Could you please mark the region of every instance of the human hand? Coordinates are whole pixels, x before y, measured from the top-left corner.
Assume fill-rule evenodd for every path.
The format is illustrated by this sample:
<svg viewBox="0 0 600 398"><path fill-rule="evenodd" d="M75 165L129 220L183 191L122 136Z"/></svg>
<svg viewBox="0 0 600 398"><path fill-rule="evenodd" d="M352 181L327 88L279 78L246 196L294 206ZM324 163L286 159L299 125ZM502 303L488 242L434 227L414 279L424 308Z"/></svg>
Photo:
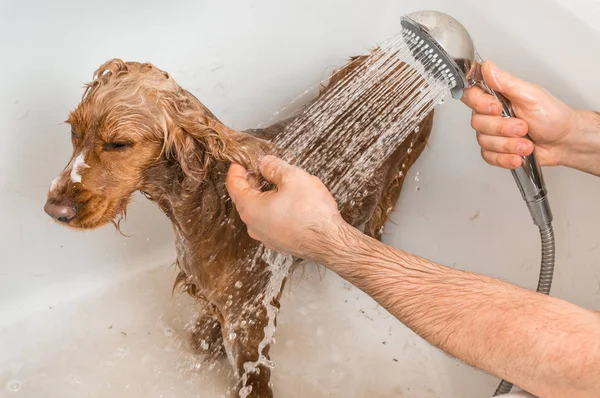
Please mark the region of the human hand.
<svg viewBox="0 0 600 398"><path fill-rule="evenodd" d="M482 88L474 87L466 91L462 101L473 110L472 126L477 132L477 139L482 149L482 156L489 164L509 169L517 168L521 165L522 157L531 154L534 150L539 163L543 166L566 164L570 143L578 132L579 118L578 112L557 99L541 87L521 80L501 70L490 61L486 61L481 68L486 82L492 89L505 95L512 103L513 109L517 118L500 118L502 108L500 102L492 96L483 92ZM525 137L528 133L533 143Z"/></svg>
<svg viewBox="0 0 600 398"><path fill-rule="evenodd" d="M253 179L248 179L247 169L237 164L231 164L227 178L227 188L243 221L247 224L248 232L251 237L264 243L267 247L303 258L318 261L320 252L326 237L336 233L337 229L345 224L340 215L336 202L323 183L316 177L273 156L265 156L261 162L261 173L266 180L276 185L276 190L261 192Z"/></svg>

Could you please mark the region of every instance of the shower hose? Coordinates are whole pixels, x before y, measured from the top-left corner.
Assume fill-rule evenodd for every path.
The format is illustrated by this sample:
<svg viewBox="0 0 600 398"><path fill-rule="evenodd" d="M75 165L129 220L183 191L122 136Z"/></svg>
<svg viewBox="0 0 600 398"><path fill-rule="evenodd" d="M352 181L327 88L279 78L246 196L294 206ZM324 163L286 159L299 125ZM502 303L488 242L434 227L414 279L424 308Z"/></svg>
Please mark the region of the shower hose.
<svg viewBox="0 0 600 398"><path fill-rule="evenodd" d="M548 295L550 292L551 286L553 278L555 262L555 240L553 228L551 224L547 224L543 227L540 227L541 247L541 266L539 280L536 292ZM502 380L493 396L497 396L509 393L514 385L506 380Z"/></svg>

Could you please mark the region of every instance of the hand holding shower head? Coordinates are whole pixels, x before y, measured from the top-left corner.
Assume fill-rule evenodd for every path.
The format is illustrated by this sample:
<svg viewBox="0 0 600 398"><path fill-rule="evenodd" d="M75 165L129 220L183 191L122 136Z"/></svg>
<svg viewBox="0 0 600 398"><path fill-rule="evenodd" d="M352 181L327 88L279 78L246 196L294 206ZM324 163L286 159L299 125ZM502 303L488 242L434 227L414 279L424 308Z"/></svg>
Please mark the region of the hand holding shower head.
<svg viewBox="0 0 600 398"><path fill-rule="evenodd" d="M421 11L404 16L401 22L405 41L418 60L426 60L423 66L435 76L449 84L453 98L460 99L465 89L478 85L485 91L499 100L503 107L502 117L514 117L515 115L509 100L499 93L495 92L486 84L481 71L482 60L475 50L472 39L466 29L457 20L443 13L432 11ZM544 294L549 294L554 272L555 244L552 226L552 215L547 197L547 193L541 170L534 154L523 157L522 165L512 173L532 216L534 223L539 227L542 244L542 255L541 268L537 291ZM494 396L507 393L513 388L510 382L503 380L498 387Z"/></svg>
<svg viewBox="0 0 600 398"><path fill-rule="evenodd" d="M460 99L465 89L478 85L485 91L498 99L502 105L503 110L502 117L515 117L510 101L501 94L494 91L486 84L481 71L482 60L477 53L470 35L463 25L453 18L446 14L434 11L420 11L403 16L401 23L406 37L410 39L409 45L412 51L416 53L422 51L423 47L427 46L428 58L438 60L428 66L435 72L443 72L450 82L450 90L453 98ZM541 170L534 153L523 158L521 167L511 171L532 216L534 223L542 229L547 227L552 221L552 215L547 197L547 192Z"/></svg>

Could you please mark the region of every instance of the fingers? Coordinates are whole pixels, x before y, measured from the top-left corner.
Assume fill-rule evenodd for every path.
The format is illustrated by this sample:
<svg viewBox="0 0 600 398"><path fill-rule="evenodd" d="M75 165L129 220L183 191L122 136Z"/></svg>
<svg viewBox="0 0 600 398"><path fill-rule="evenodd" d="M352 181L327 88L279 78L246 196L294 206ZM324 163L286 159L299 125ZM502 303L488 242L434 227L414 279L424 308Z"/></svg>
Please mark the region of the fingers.
<svg viewBox="0 0 600 398"><path fill-rule="evenodd" d="M480 133L477 134L477 139L482 149L486 151L504 154L510 154L520 156L526 156L532 153L534 149L534 145L530 140L523 138L509 138L487 135Z"/></svg>
<svg viewBox="0 0 600 398"><path fill-rule="evenodd" d="M482 114L496 116L501 116L501 103L494 97L486 93L479 87L475 86L465 91L462 100L463 103L476 112Z"/></svg>
<svg viewBox="0 0 600 398"><path fill-rule="evenodd" d="M285 176L290 174L293 170L293 166L290 165L286 162L274 156L268 155L261 160L261 173L266 180L279 186L282 183Z"/></svg>
<svg viewBox="0 0 600 398"><path fill-rule="evenodd" d="M515 169L521 166L522 160L521 156L510 154L499 153L488 151L482 148L482 156L485 161L492 166L496 166L507 169Z"/></svg>
<svg viewBox="0 0 600 398"><path fill-rule="evenodd" d="M489 135L508 137L524 137L528 132L529 126L525 121L515 118L503 118L474 113L472 117L471 124L475 131Z"/></svg>
<svg viewBox="0 0 600 398"><path fill-rule="evenodd" d="M253 187L252 182L248 180L246 168L238 164L232 163L229 169L226 181L226 187L233 201L239 205L239 202L247 201L248 198L256 196L259 192Z"/></svg>
<svg viewBox="0 0 600 398"><path fill-rule="evenodd" d="M534 144L528 138L522 138L528 133L528 125L523 120L518 119L484 115L475 113L472 119L472 126L477 132L477 140L482 149L482 156L486 162L492 165L508 169L514 169L520 166L522 162L522 156L526 156L530 154L534 151Z"/></svg>

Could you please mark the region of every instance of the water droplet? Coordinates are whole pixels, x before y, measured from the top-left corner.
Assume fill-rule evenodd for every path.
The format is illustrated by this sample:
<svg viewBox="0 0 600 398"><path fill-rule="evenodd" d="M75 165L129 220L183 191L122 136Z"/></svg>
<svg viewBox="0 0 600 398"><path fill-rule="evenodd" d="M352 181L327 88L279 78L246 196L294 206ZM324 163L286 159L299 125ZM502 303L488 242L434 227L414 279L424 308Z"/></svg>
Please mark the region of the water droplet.
<svg viewBox="0 0 600 398"><path fill-rule="evenodd" d="M236 289L240 289L243 285L242 281L237 281L234 286Z"/></svg>
<svg viewBox="0 0 600 398"><path fill-rule="evenodd" d="M420 127L417 126L415 129L415 133L418 133L420 131Z"/></svg>
<svg viewBox="0 0 600 398"><path fill-rule="evenodd" d="M126 356L129 352L129 349L125 347L119 347L116 351L116 355L117 357L122 358Z"/></svg>
<svg viewBox="0 0 600 398"><path fill-rule="evenodd" d="M12 363L10 367L13 372L17 372L21 370L23 365L20 363Z"/></svg>
<svg viewBox="0 0 600 398"><path fill-rule="evenodd" d="M226 303L226 307L230 307L232 304L232 300L228 300Z"/></svg>
<svg viewBox="0 0 600 398"><path fill-rule="evenodd" d="M409 148L407 151L407 154L411 154L413 150L411 149L413 148Z"/></svg>
<svg viewBox="0 0 600 398"><path fill-rule="evenodd" d="M418 172L417 172L414 178L415 181L418 182L420 181L420 174L422 173Z"/></svg>
<svg viewBox="0 0 600 398"><path fill-rule="evenodd" d="M301 307L299 310L300 314L304 316L308 315L307 314L307 309L305 307Z"/></svg>
<svg viewBox="0 0 600 398"><path fill-rule="evenodd" d="M230 332L228 335L228 339L232 341L233 341L237 338L237 334L234 332Z"/></svg>
<svg viewBox="0 0 600 398"><path fill-rule="evenodd" d="M209 348L209 344L205 341L207 340L202 339L200 343L200 347L204 350L208 350Z"/></svg>
<svg viewBox="0 0 600 398"><path fill-rule="evenodd" d="M248 396L252 391L252 386L245 386L239 390L239 396L243 398L248 397Z"/></svg>
<svg viewBox="0 0 600 398"><path fill-rule="evenodd" d="M416 188L416 191L420 191L420 187L418 185Z"/></svg>
<svg viewBox="0 0 600 398"><path fill-rule="evenodd" d="M11 380L9 381L8 381L5 387L5 390L12 393L16 393L17 392L21 389L22 385L20 381L16 380Z"/></svg>
<svg viewBox="0 0 600 398"><path fill-rule="evenodd" d="M444 99L441 99L439 102L439 104L444 104Z"/></svg>
<svg viewBox="0 0 600 398"><path fill-rule="evenodd" d="M71 375L67 376L66 380L69 384L73 385L77 385L81 383L80 379L76 376L74 375Z"/></svg>

